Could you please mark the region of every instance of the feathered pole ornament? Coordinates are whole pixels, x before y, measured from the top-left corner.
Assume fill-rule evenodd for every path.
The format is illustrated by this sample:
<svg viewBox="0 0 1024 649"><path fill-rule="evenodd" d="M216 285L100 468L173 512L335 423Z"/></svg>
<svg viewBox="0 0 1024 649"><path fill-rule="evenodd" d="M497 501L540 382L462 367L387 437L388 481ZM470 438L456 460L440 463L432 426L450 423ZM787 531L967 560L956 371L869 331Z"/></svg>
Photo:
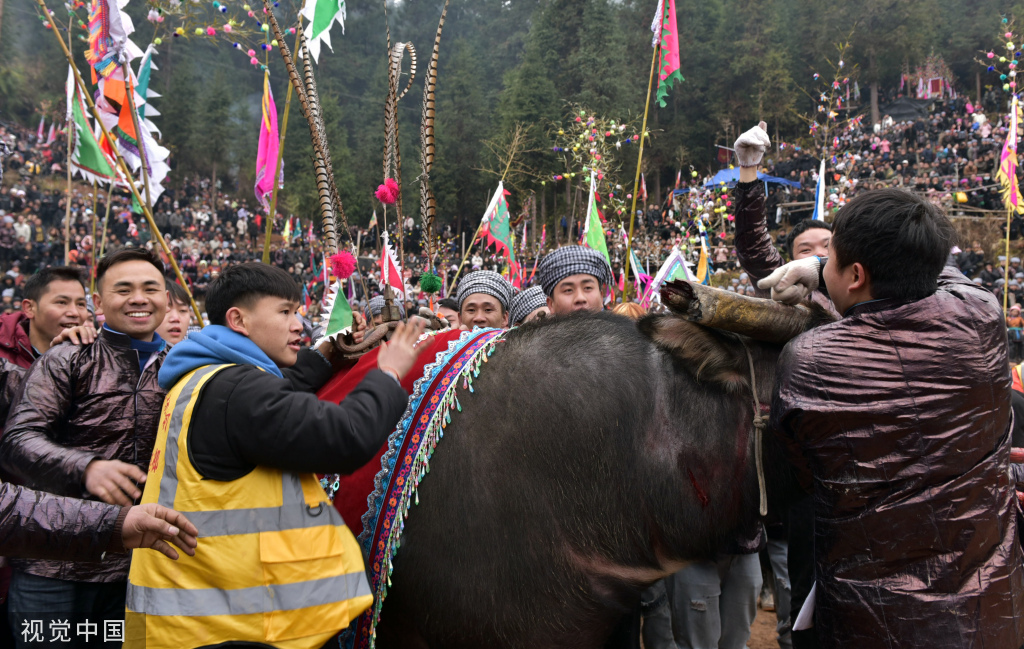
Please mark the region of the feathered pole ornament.
<svg viewBox="0 0 1024 649"><path fill-rule="evenodd" d="M404 216L402 196L401 167L397 107L398 101L408 93L415 79L417 62L415 49L411 43L398 42L391 46L389 52L389 86L387 99L385 105L385 144L383 160L383 172L384 184L378 187L376 194L379 200L386 205L393 204L395 208L398 231L399 254L404 264L403 225ZM404 55L407 50L410 56L410 66L409 79L403 90L399 94L399 85ZM388 41L390 45L390 33L388 27ZM388 202L385 198L393 198L393 202Z"/></svg>
<svg viewBox="0 0 1024 649"><path fill-rule="evenodd" d="M421 174L418 179L420 184L420 211L423 230L426 239L428 260L427 271L420 279L420 287L429 297L433 311L433 295L441 289L442 284L440 278L433 273L436 244L433 236L436 213L436 200L429 183L429 176L435 156L435 142L434 123L436 115L435 95L440 42L449 0L445 0L441 14L430 59L427 65L425 76L421 124Z"/></svg>
<svg viewBox="0 0 1024 649"><path fill-rule="evenodd" d="M298 43L296 53L303 66L303 75L300 74L274 14L270 0L264 0L267 19L276 40L302 111L307 120L313 148L313 160L324 235L324 248L327 255L334 255L337 251L336 217L342 223L344 233L349 231L343 207L334 180L330 154L320 108L318 95L307 45L302 30L298 30Z"/></svg>

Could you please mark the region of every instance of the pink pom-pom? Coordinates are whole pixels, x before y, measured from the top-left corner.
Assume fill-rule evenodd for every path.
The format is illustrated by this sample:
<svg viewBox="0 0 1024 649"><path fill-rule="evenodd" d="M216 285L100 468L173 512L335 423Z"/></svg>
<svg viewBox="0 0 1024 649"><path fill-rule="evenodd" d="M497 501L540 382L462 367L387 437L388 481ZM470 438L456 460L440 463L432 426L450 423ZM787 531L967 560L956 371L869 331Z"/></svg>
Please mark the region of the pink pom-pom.
<svg viewBox="0 0 1024 649"><path fill-rule="evenodd" d="M346 251L341 251L330 257L331 268L336 278L348 278L354 273L356 266L356 261L352 254Z"/></svg>
<svg viewBox="0 0 1024 649"><path fill-rule="evenodd" d="M216 34L216 30L214 27L210 26L211 27L207 27L206 31L209 36L213 36Z"/></svg>
<svg viewBox="0 0 1024 649"><path fill-rule="evenodd" d="M259 60L254 57L253 57L251 58L250 59L250 64L255 66L259 64Z"/></svg>
<svg viewBox="0 0 1024 649"><path fill-rule="evenodd" d="M254 49L249 49L247 52L248 56L253 57L254 57L256 53Z"/></svg>
<svg viewBox="0 0 1024 649"><path fill-rule="evenodd" d="M399 190L397 182L391 178L387 178L384 184L378 186L375 195L380 202L386 204L393 204L397 201Z"/></svg>
<svg viewBox="0 0 1024 649"><path fill-rule="evenodd" d="M226 24L223 26L223 30L228 33L232 32L233 28L230 24Z"/></svg>

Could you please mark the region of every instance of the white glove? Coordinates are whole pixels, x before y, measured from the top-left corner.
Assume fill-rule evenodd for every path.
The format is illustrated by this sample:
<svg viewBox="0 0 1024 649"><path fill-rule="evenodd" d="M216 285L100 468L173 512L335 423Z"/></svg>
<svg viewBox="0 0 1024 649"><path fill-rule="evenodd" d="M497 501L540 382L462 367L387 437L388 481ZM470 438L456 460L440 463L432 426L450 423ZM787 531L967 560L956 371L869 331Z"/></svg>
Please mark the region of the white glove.
<svg viewBox="0 0 1024 649"><path fill-rule="evenodd" d="M737 158L741 167L755 167L759 165L765 152L770 145L770 139L766 131L767 124L762 120L758 125L745 132L735 141L734 146Z"/></svg>
<svg viewBox="0 0 1024 649"><path fill-rule="evenodd" d="M758 282L758 287L762 289L771 289L771 298L776 301L791 305L799 303L818 287L821 263L818 257L810 257L788 263L775 270L772 274Z"/></svg>

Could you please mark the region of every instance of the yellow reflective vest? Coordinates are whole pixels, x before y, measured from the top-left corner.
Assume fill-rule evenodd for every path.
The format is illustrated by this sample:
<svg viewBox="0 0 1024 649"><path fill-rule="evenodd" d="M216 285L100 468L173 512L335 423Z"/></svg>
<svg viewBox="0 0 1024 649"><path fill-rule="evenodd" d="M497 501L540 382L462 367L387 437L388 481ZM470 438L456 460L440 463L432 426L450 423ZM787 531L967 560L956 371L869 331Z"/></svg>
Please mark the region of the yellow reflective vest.
<svg viewBox="0 0 1024 649"><path fill-rule="evenodd" d="M204 479L189 461L187 439L193 412L205 383L227 365L202 367L184 376L166 396L142 502L165 505L185 514L199 529L199 542L194 558L183 554L174 562L155 550L141 549L133 552L128 589L124 648L179 649L236 641L258 643L286 649L317 649L373 603L358 544L313 474L300 475L260 466L240 479L227 482Z"/></svg>

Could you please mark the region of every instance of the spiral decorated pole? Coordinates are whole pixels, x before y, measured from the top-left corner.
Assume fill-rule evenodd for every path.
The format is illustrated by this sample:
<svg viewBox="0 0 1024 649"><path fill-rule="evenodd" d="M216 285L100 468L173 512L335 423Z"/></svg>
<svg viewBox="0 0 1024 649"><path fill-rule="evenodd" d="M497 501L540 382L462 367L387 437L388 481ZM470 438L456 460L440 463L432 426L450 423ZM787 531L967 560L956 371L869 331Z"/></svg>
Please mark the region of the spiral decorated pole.
<svg viewBox="0 0 1024 649"><path fill-rule="evenodd" d="M397 108L398 101L408 92L415 78L416 68L416 53L412 44L399 42L391 48L389 63L389 89L385 107L385 151L383 161L384 179L392 178L397 185L397 195L395 206L398 229L398 239L399 257L404 260L403 201L402 196L401 165ZM400 94L398 90L403 58L406 51L410 53L410 79Z"/></svg>
<svg viewBox="0 0 1024 649"><path fill-rule="evenodd" d="M427 65L425 76L421 126L421 164L422 172L419 178L420 186L420 205L421 219L427 243L428 260L428 268L432 268L436 247L433 233L436 214L436 200L429 183L429 176L435 156L435 140L434 123L436 115L436 103L435 96L440 42L449 0L445 0L436 34L432 53Z"/></svg>
<svg viewBox="0 0 1024 649"><path fill-rule="evenodd" d="M324 237L324 248L327 255L337 253L336 210L341 204L334 181L329 150L323 125L318 96L307 47L301 29L298 30L298 44L296 53L303 65L303 72L301 76L291 55L269 0L264 0L268 21L277 41L292 84L309 127L313 152L314 169Z"/></svg>

